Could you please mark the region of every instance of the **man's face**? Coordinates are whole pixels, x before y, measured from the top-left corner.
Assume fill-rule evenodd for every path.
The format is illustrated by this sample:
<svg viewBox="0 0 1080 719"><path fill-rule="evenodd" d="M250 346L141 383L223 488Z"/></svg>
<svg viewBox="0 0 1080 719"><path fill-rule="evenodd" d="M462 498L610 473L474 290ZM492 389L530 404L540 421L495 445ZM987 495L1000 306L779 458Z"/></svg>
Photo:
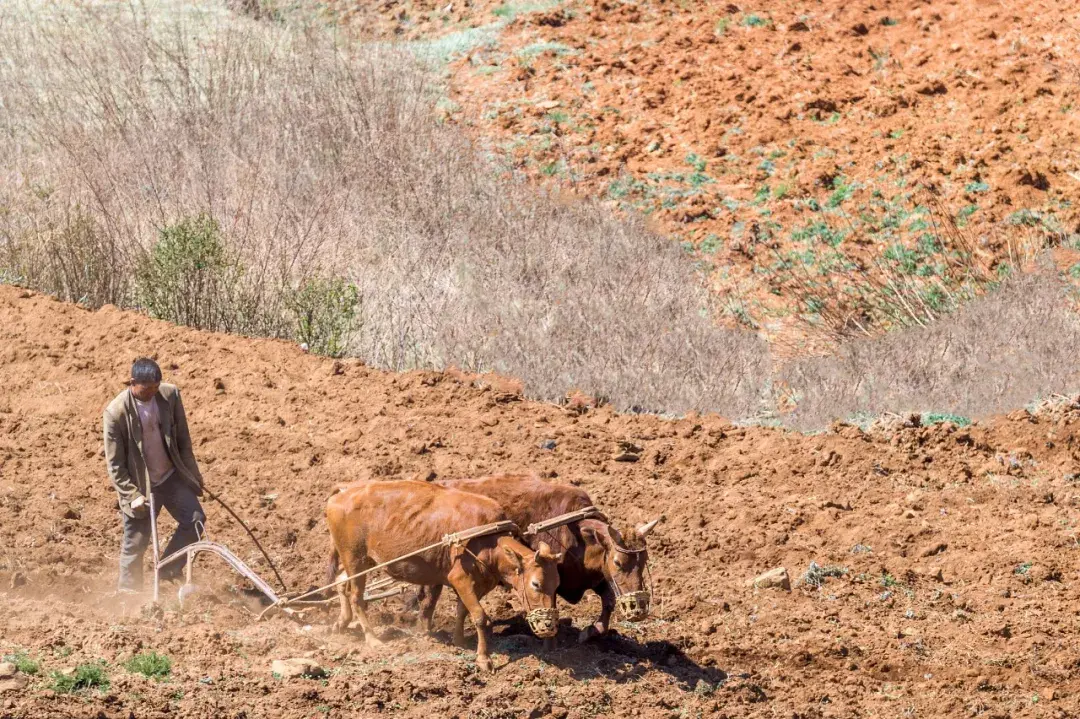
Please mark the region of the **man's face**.
<svg viewBox="0 0 1080 719"><path fill-rule="evenodd" d="M148 402L157 394L161 382L147 384L143 384L132 381L130 387L132 393L139 401Z"/></svg>

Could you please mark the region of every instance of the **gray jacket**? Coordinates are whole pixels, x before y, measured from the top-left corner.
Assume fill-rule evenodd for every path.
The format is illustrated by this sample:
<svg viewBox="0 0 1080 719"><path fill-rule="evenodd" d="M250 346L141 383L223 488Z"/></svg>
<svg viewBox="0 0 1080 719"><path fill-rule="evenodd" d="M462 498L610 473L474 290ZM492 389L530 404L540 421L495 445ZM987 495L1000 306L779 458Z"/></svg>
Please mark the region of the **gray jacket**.
<svg viewBox="0 0 1080 719"><path fill-rule="evenodd" d="M149 477L142 450L142 428L133 396L129 388L117 396L104 411L104 435L105 457L109 476L117 492L121 511L134 518L131 502L140 496L146 497L149 484ZM178 476L192 487L198 496L202 495L202 477L194 456L185 413L179 390L175 385L162 383L153 400L157 403L165 447Z"/></svg>

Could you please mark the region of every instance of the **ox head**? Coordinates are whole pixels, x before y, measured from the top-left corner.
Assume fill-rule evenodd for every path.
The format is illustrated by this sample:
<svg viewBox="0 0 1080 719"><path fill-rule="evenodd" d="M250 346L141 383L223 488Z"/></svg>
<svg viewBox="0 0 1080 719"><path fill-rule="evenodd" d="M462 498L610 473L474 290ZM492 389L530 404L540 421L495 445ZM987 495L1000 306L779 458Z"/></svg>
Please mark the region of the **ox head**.
<svg viewBox="0 0 1080 719"><path fill-rule="evenodd" d="M559 584L557 565L562 559L562 553L554 553L549 546L542 541L535 551L514 538L503 536L498 541L499 571L503 582L511 587L522 602L530 628L540 638L554 637L558 628L558 611L555 605L555 593Z"/></svg>
<svg viewBox="0 0 1080 719"><path fill-rule="evenodd" d="M640 526L624 535L608 524L593 520L583 522L581 532L586 544L586 561L591 565L595 563L601 566L589 566L593 570L600 569L615 593L617 606L624 619L628 621L641 621L648 616L651 598L646 584L645 575L648 559L648 553L645 538L659 522L659 518Z"/></svg>

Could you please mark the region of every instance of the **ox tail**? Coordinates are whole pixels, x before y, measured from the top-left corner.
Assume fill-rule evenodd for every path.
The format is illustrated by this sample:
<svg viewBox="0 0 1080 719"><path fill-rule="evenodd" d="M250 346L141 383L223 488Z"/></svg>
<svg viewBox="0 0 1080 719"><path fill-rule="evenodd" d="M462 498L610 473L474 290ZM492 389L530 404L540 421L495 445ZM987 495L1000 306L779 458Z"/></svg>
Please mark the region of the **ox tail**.
<svg viewBox="0 0 1080 719"><path fill-rule="evenodd" d="M330 553L328 563L325 583L329 585L335 582L339 573L339 553L337 547L333 546ZM330 598L334 596L335 588L332 587L326 590L326 598Z"/></svg>

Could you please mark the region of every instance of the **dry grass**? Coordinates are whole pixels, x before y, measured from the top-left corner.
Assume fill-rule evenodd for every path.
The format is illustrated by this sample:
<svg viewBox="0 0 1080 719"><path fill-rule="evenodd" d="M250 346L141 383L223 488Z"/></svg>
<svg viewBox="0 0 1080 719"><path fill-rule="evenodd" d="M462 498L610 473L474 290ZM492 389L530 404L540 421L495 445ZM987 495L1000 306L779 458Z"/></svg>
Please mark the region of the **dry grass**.
<svg viewBox="0 0 1080 719"><path fill-rule="evenodd" d="M458 365L471 370L493 370L521 377L532 395L557 399L573 388L608 398L619 407L682 411L697 407L739 417L756 412L770 371L766 348L759 338L715 327L707 296L679 248L634 222L616 222L595 205L537 196L514 177L501 176L463 139L434 121L440 88L405 56L385 49L355 51L339 47L321 30L248 20L208 6L142 7L100 3L78 10L56 3L17 0L0 7L0 101L0 273L75 300L132 306L153 292L136 284L159 239L200 215L214 218L226 247L211 281L200 281L199 323L241 333L295 337L299 328L289 306L299 287L319 278L343 277L356 286L359 309L349 350L372 364L393 369Z"/></svg>
<svg viewBox="0 0 1080 719"><path fill-rule="evenodd" d="M1005 282L1000 289L927 326L909 329L872 340L854 341L841 346L837 356L803 359L788 364L780 373L781 380L795 396L797 408L786 421L801 428L820 427L835 419L866 413L935 411L976 418L1022 406L1037 397L1080 386L1080 368L1075 361L1080 352L1080 321L1069 300L1069 287L1047 262L1039 271L1021 275Z"/></svg>

